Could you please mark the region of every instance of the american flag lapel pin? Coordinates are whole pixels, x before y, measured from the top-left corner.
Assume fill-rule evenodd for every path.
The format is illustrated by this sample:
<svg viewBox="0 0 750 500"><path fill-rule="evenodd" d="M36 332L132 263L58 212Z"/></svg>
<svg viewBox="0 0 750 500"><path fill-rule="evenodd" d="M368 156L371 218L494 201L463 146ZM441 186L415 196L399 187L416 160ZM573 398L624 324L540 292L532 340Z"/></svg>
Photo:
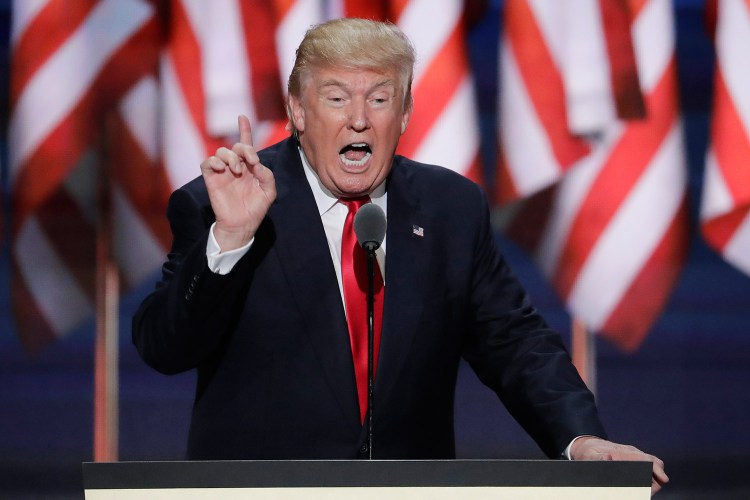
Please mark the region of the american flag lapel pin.
<svg viewBox="0 0 750 500"><path fill-rule="evenodd" d="M424 229L420 226L416 225L412 225L412 235L419 237L424 237Z"/></svg>

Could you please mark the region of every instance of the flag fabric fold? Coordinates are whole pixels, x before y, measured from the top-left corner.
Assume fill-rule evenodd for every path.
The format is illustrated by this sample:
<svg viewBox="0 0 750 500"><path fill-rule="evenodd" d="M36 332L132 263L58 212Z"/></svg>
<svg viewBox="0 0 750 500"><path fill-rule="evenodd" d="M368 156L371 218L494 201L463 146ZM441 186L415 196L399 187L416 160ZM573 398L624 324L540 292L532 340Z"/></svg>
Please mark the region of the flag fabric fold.
<svg viewBox="0 0 750 500"><path fill-rule="evenodd" d="M723 258L745 274L750 275L750 90L750 71L747 64L747 49L750 45L750 0L720 0L716 2L717 16L715 40L717 60L714 81L713 111L709 143L706 159L700 214L701 230L705 239Z"/></svg>
<svg viewBox="0 0 750 500"><path fill-rule="evenodd" d="M589 86L592 97L587 101L584 84L574 84L575 99L571 99L566 63L577 56L563 52L581 44L566 43L566 34L588 27L594 40L606 31L591 20L603 21L599 2L581 2L594 11L587 24L560 15L568 3L540 0L507 0L505 15L505 36L501 58L499 198L504 203L515 202L506 219L507 233L531 253L574 317L627 351L638 347L664 307L684 261L688 244L687 181L678 108L672 12L669 0L631 0L625 5L632 41L634 66L626 61L612 61L614 50L599 50L609 59L610 73L626 79L618 83L599 74ZM610 119L600 121L577 131L571 119L577 100L587 106L596 102ZM639 82L640 92L632 90L633 82ZM641 94L644 108L638 109ZM599 40L604 48L611 42Z"/></svg>

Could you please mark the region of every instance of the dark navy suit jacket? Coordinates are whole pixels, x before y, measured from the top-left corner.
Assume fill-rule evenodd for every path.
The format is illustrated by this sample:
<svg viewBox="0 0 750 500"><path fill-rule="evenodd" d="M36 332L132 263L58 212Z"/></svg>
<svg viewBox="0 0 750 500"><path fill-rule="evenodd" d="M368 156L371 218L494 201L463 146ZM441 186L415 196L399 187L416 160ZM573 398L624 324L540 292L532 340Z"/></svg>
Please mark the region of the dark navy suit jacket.
<svg viewBox="0 0 750 500"><path fill-rule="evenodd" d="M295 139L288 139L259 153L263 164L274 171L278 196L258 231L253 246L227 276L214 275L208 268L205 253L208 230L214 218L202 177L173 192L167 212L175 240L156 290L144 300L133 321L133 340L144 361L165 374L197 369L198 379L187 450L189 459L349 459L363 456L366 431L361 425L345 314L323 226L303 170ZM479 186L446 169L420 164L397 155L387 181L388 205L387 248L383 329L375 387L374 458L452 458L455 454L453 421L455 385L460 358L464 357L549 457L558 457L574 436L588 434L604 436L593 398L574 369L557 333L548 328L509 269L493 241L487 204Z"/></svg>

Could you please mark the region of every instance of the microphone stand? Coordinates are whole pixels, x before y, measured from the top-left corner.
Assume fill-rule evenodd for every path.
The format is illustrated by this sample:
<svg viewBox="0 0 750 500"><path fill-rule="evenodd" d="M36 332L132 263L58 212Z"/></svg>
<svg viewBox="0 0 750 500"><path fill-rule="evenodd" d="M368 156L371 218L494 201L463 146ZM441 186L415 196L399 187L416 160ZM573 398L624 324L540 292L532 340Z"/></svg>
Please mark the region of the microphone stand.
<svg viewBox="0 0 750 500"><path fill-rule="evenodd" d="M374 395L374 287L375 251L379 245L372 242L365 243L367 255L368 279L367 306L368 314L368 416L368 440L369 460L372 460L373 452L373 435Z"/></svg>

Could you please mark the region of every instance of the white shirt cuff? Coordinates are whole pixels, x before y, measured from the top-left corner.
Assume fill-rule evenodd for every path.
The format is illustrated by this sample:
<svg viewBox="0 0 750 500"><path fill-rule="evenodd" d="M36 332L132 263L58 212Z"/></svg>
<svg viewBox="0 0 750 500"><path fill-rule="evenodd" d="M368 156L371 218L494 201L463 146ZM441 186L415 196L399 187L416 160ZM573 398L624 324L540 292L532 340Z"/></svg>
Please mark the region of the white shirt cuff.
<svg viewBox="0 0 750 500"><path fill-rule="evenodd" d="M245 255L252 245L254 241L254 237L245 245L239 248L231 250L226 252L222 252L214 236L214 229L216 222L210 228L206 249L206 255L209 269L213 272L221 275L225 275L229 273L241 258Z"/></svg>

